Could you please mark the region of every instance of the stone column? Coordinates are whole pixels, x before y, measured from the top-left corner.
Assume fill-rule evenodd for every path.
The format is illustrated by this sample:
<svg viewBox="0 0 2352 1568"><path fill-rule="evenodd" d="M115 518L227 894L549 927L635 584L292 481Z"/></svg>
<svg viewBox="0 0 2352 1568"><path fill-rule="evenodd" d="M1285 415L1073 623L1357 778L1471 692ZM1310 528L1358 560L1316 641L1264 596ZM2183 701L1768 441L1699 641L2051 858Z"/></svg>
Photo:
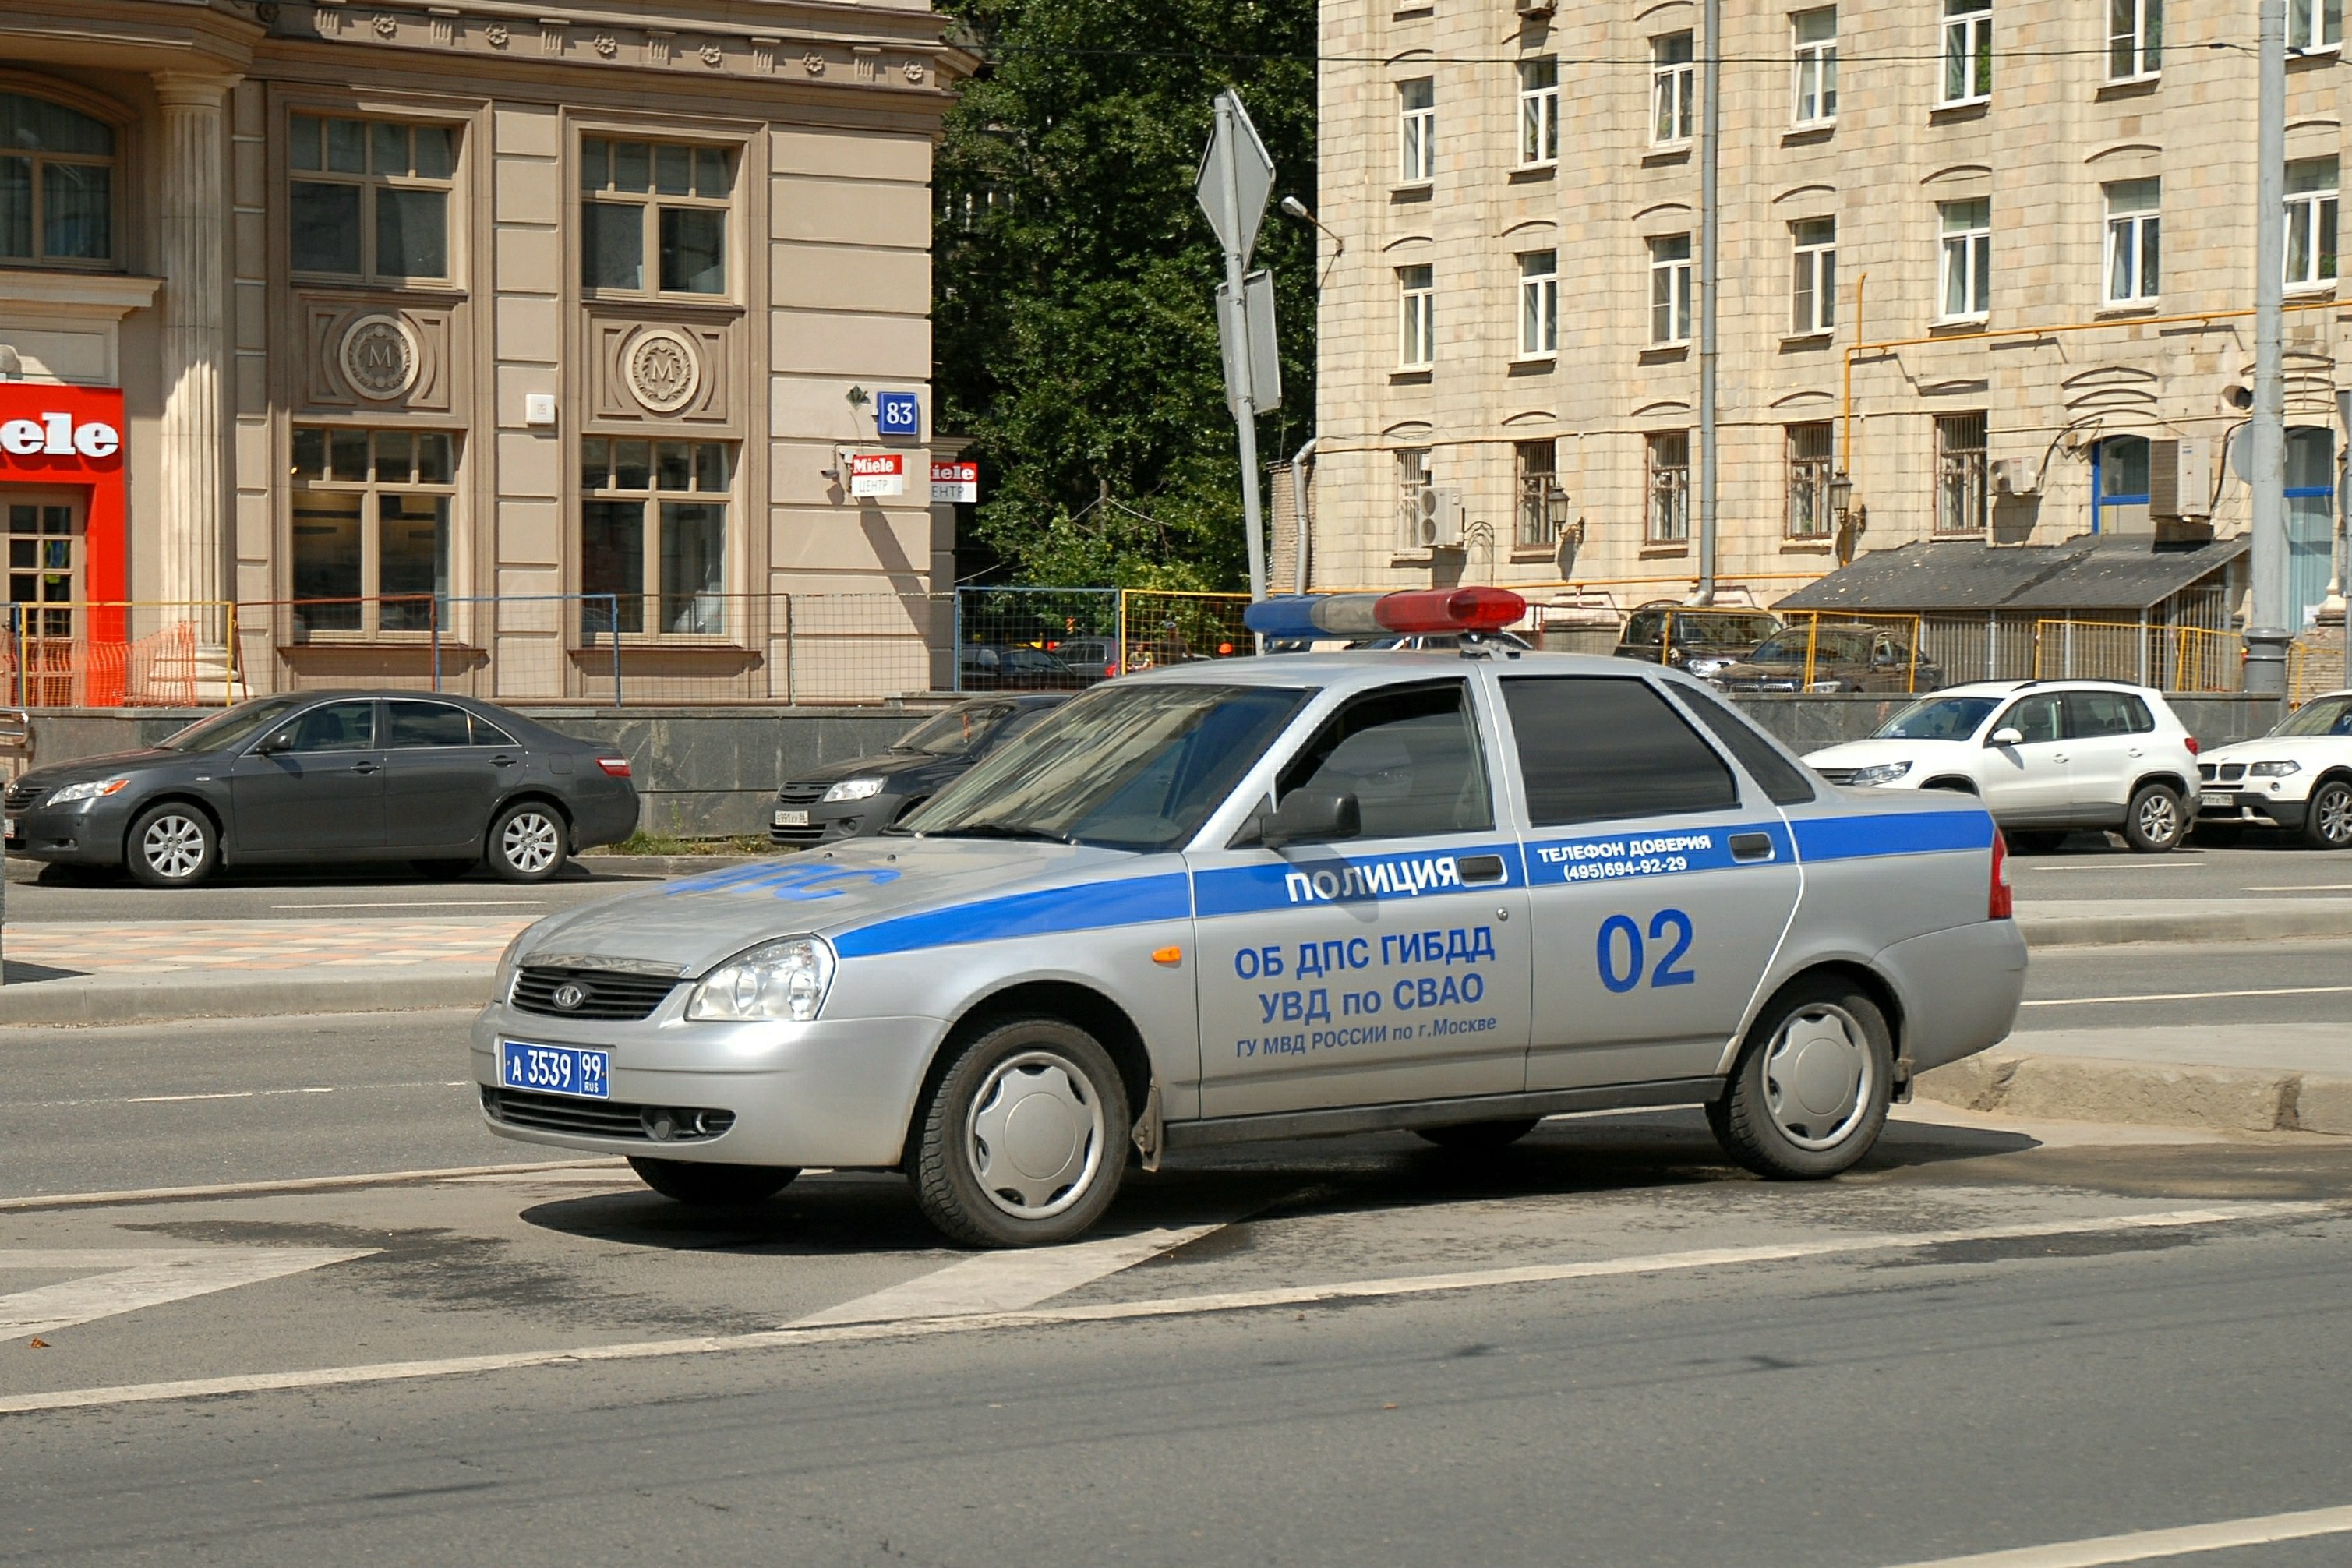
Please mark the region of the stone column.
<svg viewBox="0 0 2352 1568"><path fill-rule="evenodd" d="M155 78L161 107L161 219L156 254L162 275L161 574L148 578L166 601L215 601L224 596L226 507L224 400L228 353L224 252L227 222L226 96L236 77L171 72ZM203 641L216 643L226 633L208 614L201 618Z"/></svg>

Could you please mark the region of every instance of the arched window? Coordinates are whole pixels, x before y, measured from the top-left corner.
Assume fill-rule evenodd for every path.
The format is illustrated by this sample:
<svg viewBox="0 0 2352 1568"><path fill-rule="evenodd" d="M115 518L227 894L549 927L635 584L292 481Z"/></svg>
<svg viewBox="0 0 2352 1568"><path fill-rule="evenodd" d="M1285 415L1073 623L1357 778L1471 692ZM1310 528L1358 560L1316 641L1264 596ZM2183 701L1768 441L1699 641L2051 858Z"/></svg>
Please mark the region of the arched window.
<svg viewBox="0 0 2352 1568"><path fill-rule="evenodd" d="M115 258L112 237L115 132L104 122L57 102L20 94L0 92L0 262L108 262Z"/></svg>

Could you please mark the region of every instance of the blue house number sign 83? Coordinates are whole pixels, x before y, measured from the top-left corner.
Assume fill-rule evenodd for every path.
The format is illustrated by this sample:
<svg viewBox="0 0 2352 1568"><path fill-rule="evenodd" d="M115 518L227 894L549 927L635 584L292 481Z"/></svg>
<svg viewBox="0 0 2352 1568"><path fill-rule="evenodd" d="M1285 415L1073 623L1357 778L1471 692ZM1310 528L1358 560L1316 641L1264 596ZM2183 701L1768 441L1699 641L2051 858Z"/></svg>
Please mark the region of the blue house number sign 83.
<svg viewBox="0 0 2352 1568"><path fill-rule="evenodd" d="M1637 988L1643 983L1646 952L1643 930L1633 917L1617 913L1600 926L1596 946L1599 977L1610 992L1622 994ZM1694 984L1695 973L1687 967L1677 967L1691 947L1695 930L1690 916L1678 909L1665 909L1652 916L1646 932L1650 942L1672 941L1647 976L1650 986L1660 987Z"/></svg>

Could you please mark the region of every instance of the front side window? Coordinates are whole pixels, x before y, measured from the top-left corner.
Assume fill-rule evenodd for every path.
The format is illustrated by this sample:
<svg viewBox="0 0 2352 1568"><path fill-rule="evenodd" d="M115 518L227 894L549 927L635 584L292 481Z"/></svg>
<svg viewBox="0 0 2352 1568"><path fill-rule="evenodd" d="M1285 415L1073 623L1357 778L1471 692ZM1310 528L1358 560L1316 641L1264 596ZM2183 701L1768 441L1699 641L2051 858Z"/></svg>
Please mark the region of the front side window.
<svg viewBox="0 0 2352 1568"><path fill-rule="evenodd" d="M2337 279L2338 160L2331 156L2288 163L2285 167L2285 286L2290 289L2325 288Z"/></svg>
<svg viewBox="0 0 2352 1568"><path fill-rule="evenodd" d="M715 636L726 633L727 526L735 453L731 443L593 438L582 442L581 584L583 635L617 632Z"/></svg>
<svg viewBox="0 0 2352 1568"><path fill-rule="evenodd" d="M717 296L727 293L728 218L736 174L736 153L720 147L589 138L582 142L582 255L583 286L602 291Z"/></svg>
<svg viewBox="0 0 2352 1568"><path fill-rule="evenodd" d="M1559 493L1556 442L1548 440L1515 442L1514 458L1516 489L1516 542L1520 548L1547 548L1558 542L1560 523L1553 500Z"/></svg>
<svg viewBox="0 0 2352 1568"><path fill-rule="evenodd" d="M297 426L292 432L291 581L298 627L308 632L425 632L446 621L457 437L445 431Z"/></svg>
<svg viewBox="0 0 2352 1568"><path fill-rule="evenodd" d="M1693 291L1692 244L1689 235L1654 237L1648 241L1650 279L1651 321L1650 341L1652 346L1672 346L1687 342L1691 331Z"/></svg>
<svg viewBox="0 0 2352 1568"><path fill-rule="evenodd" d="M1788 426L1785 434L1787 477L1786 533L1790 539L1817 539L1830 536L1834 527L1828 493L1832 471L1832 425L1825 420Z"/></svg>
<svg viewBox="0 0 2352 1568"><path fill-rule="evenodd" d="M291 725L290 743L284 750L303 753L372 750L375 745L375 704L371 699L328 703L299 715Z"/></svg>
<svg viewBox="0 0 2352 1568"><path fill-rule="evenodd" d="M1652 145L1674 145L1688 142L1694 134L1696 83L1693 33L1685 31L1652 38Z"/></svg>
<svg viewBox="0 0 2352 1568"><path fill-rule="evenodd" d="M1558 349L1558 282L1557 252L1547 250L1519 256L1519 358L1550 357Z"/></svg>
<svg viewBox="0 0 2352 1568"><path fill-rule="evenodd" d="M1980 199L1939 204L1940 253L1940 320L1967 321L1982 319L1989 311L1990 247L1990 200Z"/></svg>
<svg viewBox="0 0 2352 1568"><path fill-rule="evenodd" d="M1990 0L1943 0L1943 70L1939 108L1982 101L1990 97L1992 83L1992 16Z"/></svg>
<svg viewBox="0 0 2352 1568"><path fill-rule="evenodd" d="M1948 535L1981 534L1989 521L1988 460L1988 416L1981 412L1937 416L1935 426L1937 463L1936 532Z"/></svg>
<svg viewBox="0 0 2352 1568"><path fill-rule="evenodd" d="M2288 14L2287 47L2294 51L2311 52L2339 47L2342 37L2342 0L2289 0Z"/></svg>
<svg viewBox="0 0 2352 1568"><path fill-rule="evenodd" d="M2150 178L2105 185L2106 216L2105 239L2107 304L2135 304L2153 301L2158 295L2159 269L2160 180Z"/></svg>
<svg viewBox="0 0 2352 1568"><path fill-rule="evenodd" d="M1364 838L1391 838L1484 831L1494 826L1491 793L1465 682L1449 681L1429 686L1380 691L1351 700L1285 766L1277 784L1277 801L1298 789L1355 795Z"/></svg>
<svg viewBox="0 0 2352 1568"><path fill-rule="evenodd" d="M1689 536L1689 435L1685 430L1652 433L1646 438L1647 486L1648 500L1646 538L1650 543L1674 543L1686 542Z"/></svg>
<svg viewBox="0 0 2352 1568"><path fill-rule="evenodd" d="M1800 221L1790 226L1793 262L1790 333L1801 336L1830 332L1833 328L1836 282L1836 226L1833 218Z"/></svg>
<svg viewBox="0 0 2352 1568"><path fill-rule="evenodd" d="M2160 71L2162 43L2162 0L2109 0L2107 77L2111 80L2126 80L2153 76Z"/></svg>
<svg viewBox="0 0 2352 1568"><path fill-rule="evenodd" d="M1729 767L1661 693L1639 679L1599 677L1517 677L1501 682L1512 725L1531 823L1541 827L1619 818L1734 809L1738 805L1738 789Z"/></svg>
<svg viewBox="0 0 2352 1568"><path fill-rule="evenodd" d="M32 263L105 263L114 259L113 239L115 131L100 121L48 100L0 92L0 261Z"/></svg>
<svg viewBox="0 0 2352 1568"><path fill-rule="evenodd" d="M1834 5L1794 14L1790 18L1793 45L1792 118L1798 127L1825 124L1836 118L1838 91L1837 12Z"/></svg>
<svg viewBox="0 0 2352 1568"><path fill-rule="evenodd" d="M449 215L459 133L453 126L320 117L297 113L289 123L289 265L298 272L361 279L442 280L451 278Z"/></svg>
<svg viewBox="0 0 2352 1568"><path fill-rule="evenodd" d="M1407 369L1426 369L1433 363L1433 326L1434 293L1433 267L1426 265L1398 268L1401 308L1400 367Z"/></svg>
<svg viewBox="0 0 2352 1568"><path fill-rule="evenodd" d="M2021 738L2017 744L2042 744L2054 742L2063 738L2062 714L2063 694L2049 693L2028 697L2013 704L1996 722L1994 733L2009 728L2017 731Z"/></svg>
<svg viewBox="0 0 2352 1568"><path fill-rule="evenodd" d="M1519 68L1519 164L1528 166L1555 163L1559 156L1559 66L1554 57L1520 61Z"/></svg>
<svg viewBox="0 0 2352 1568"><path fill-rule="evenodd" d="M1401 82L1398 87L1400 106L1400 183L1417 185L1433 180L1435 120L1433 79L1423 78Z"/></svg>

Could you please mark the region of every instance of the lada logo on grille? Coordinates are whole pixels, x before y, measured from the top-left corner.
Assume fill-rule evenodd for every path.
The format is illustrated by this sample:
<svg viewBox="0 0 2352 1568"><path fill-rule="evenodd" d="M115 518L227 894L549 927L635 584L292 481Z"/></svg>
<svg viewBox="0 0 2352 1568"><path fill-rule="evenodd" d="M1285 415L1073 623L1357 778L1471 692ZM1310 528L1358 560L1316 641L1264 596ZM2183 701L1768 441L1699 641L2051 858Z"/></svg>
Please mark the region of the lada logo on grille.
<svg viewBox="0 0 2352 1568"><path fill-rule="evenodd" d="M566 983L557 987L553 992L551 999L556 1007L565 1010L575 1010L587 1000L587 993L583 987L575 984Z"/></svg>

